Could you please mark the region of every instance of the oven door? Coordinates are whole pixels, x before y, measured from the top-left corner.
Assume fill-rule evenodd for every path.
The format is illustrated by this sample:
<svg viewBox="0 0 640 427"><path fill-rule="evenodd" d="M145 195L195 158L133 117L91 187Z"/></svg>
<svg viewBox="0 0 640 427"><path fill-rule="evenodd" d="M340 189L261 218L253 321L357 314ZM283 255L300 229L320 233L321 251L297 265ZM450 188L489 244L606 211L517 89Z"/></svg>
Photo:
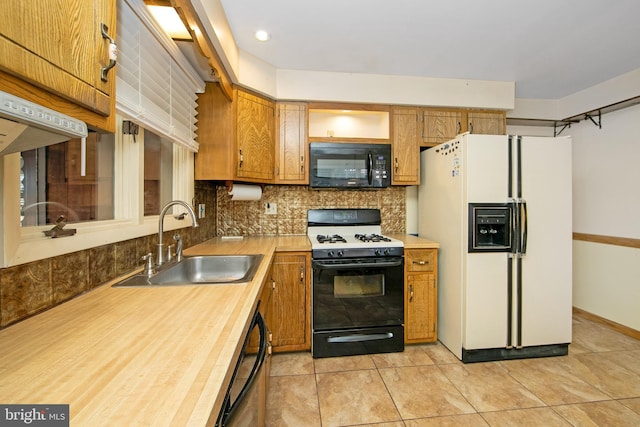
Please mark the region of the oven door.
<svg viewBox="0 0 640 427"><path fill-rule="evenodd" d="M313 267L313 333L312 352L314 357L319 357L397 351L402 351L404 347L403 327L404 319L404 280L403 267L404 261L402 257L368 258L329 260L313 260Z"/></svg>

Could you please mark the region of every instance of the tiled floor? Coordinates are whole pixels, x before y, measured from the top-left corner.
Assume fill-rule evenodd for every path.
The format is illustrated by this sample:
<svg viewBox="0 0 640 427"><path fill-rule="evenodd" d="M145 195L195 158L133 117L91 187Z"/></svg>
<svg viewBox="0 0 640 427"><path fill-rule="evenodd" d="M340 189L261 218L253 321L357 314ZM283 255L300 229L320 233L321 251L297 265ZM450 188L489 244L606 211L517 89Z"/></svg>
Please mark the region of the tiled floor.
<svg viewBox="0 0 640 427"><path fill-rule="evenodd" d="M273 356L268 398L267 425L296 427L317 426L376 426L380 427L469 426L640 426L640 342L587 319L574 316L573 339L568 356L487 363L462 364L441 344L407 346L403 353L315 359L308 353L277 354Z"/></svg>

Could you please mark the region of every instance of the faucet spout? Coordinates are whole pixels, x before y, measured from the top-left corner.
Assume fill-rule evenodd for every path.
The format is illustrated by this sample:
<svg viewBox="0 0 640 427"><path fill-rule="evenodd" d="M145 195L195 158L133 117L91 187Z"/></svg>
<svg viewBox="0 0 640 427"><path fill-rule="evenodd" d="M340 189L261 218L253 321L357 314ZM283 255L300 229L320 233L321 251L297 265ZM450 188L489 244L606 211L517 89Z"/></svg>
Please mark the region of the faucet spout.
<svg viewBox="0 0 640 427"><path fill-rule="evenodd" d="M184 207L188 212L191 217L192 221L192 227L198 227L199 225L197 221L195 213L190 205L183 201L179 200L176 200L168 202L161 211L159 218L158 245L157 266L164 264L165 260L164 250L163 246L163 223L165 215L171 206L180 205Z"/></svg>

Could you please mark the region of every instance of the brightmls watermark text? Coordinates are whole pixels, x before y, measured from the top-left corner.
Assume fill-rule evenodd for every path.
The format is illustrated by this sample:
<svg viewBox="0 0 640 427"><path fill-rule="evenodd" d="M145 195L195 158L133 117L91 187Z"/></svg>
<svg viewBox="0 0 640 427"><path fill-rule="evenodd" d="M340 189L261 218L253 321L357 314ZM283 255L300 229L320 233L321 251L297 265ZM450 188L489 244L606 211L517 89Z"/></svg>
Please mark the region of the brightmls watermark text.
<svg viewBox="0 0 640 427"><path fill-rule="evenodd" d="M44 404L0 404L0 427L28 426L47 427L69 427L69 404L52 404L48 405Z"/></svg>

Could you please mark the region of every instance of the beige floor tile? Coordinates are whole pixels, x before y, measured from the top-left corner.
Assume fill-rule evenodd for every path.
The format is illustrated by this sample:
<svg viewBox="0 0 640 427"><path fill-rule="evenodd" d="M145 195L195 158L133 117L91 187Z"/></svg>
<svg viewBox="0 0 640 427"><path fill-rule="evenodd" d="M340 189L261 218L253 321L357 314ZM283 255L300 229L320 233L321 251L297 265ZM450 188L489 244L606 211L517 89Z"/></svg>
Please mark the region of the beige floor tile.
<svg viewBox="0 0 640 427"><path fill-rule="evenodd" d="M570 427L571 425L549 407L542 408L534 408L482 413L482 417L486 420L491 427L538 427L542 426L547 427Z"/></svg>
<svg viewBox="0 0 640 427"><path fill-rule="evenodd" d="M604 426L627 427L636 427L640 426L640 415L616 401L606 401L604 402L596 402L571 405L556 406L553 409L573 425L578 426Z"/></svg>
<svg viewBox="0 0 640 427"><path fill-rule="evenodd" d="M448 349L440 342L438 342L431 344L427 344L421 345L425 351L434 362L436 364L461 363L461 361Z"/></svg>
<svg viewBox="0 0 640 427"><path fill-rule="evenodd" d="M441 343L410 345L401 353L315 359L308 352L277 354L273 356L266 426L325 427L329 426L406 427L459 426L552 426L556 425L595 426L640 426L640 342L587 319L574 315L573 322L574 337L568 356L471 364L463 364Z"/></svg>
<svg viewBox="0 0 640 427"><path fill-rule="evenodd" d="M422 346L409 345L411 346L405 346L404 352L384 353L371 355L375 365L378 369L382 368L408 366L433 365L434 363Z"/></svg>
<svg viewBox="0 0 640 427"><path fill-rule="evenodd" d="M608 400L610 397L572 373L570 365L572 361L578 361L574 358L568 357L552 357L546 358L506 361L499 363L506 369L509 374L548 405L555 405L593 401Z"/></svg>
<svg viewBox="0 0 640 427"><path fill-rule="evenodd" d="M294 375L314 374L314 365L312 355L308 352L298 352L294 353L284 353L274 354L271 360L271 376Z"/></svg>
<svg viewBox="0 0 640 427"><path fill-rule="evenodd" d="M371 424L359 424L356 426L361 427L405 427L405 423L402 421L394 421L392 422L377 423Z"/></svg>
<svg viewBox="0 0 640 427"><path fill-rule="evenodd" d="M314 359L315 373L337 372L344 371L368 369L375 369L375 365L371 356L369 355L357 355L355 356L320 358Z"/></svg>
<svg viewBox="0 0 640 427"><path fill-rule="evenodd" d="M315 379L315 375L301 375L274 377L270 378L268 394L266 422L266 426L271 427L298 427L302 426L311 427L317 427L321 426Z"/></svg>
<svg viewBox="0 0 640 427"><path fill-rule="evenodd" d="M483 363L460 365L442 365L438 366L468 401L480 412L514 409L520 409L534 407L545 406L544 402L510 376L504 368L498 363Z"/></svg>
<svg viewBox="0 0 640 427"><path fill-rule="evenodd" d="M640 398L635 398L631 399L623 399L619 400L620 403L629 408L638 414L640 414Z"/></svg>
<svg viewBox="0 0 640 427"><path fill-rule="evenodd" d="M582 371L584 376L583 379L612 397L618 399L640 397L640 375L617 363L617 361L624 360L619 353L613 352L607 352L603 353L588 353L575 355L575 358L579 360L587 371ZM632 365L634 362L628 362L627 365Z"/></svg>
<svg viewBox="0 0 640 427"><path fill-rule="evenodd" d="M472 413L476 411L442 373L437 366L419 366L415 367L388 368L379 370L381 376L403 419L419 418L448 415Z"/></svg>
<svg viewBox="0 0 640 427"><path fill-rule="evenodd" d="M605 354L603 356L622 367L640 376L640 350L636 351L627 351L613 352Z"/></svg>
<svg viewBox="0 0 640 427"><path fill-rule="evenodd" d="M579 348L591 352L623 351L626 350L640 350L640 341L609 328L603 325L584 319L580 319L580 321L574 321L573 326L573 331L572 347Z"/></svg>
<svg viewBox="0 0 640 427"><path fill-rule="evenodd" d="M378 423L402 420L380 376L376 370L368 369L364 370L316 374L319 406L323 427L334 426L345 426L357 424Z"/></svg>
<svg viewBox="0 0 640 427"><path fill-rule="evenodd" d="M463 415L459 415L439 417L424 418L418 419L405 420L406 427L487 427L489 426L483 418L478 414L465 414Z"/></svg>

